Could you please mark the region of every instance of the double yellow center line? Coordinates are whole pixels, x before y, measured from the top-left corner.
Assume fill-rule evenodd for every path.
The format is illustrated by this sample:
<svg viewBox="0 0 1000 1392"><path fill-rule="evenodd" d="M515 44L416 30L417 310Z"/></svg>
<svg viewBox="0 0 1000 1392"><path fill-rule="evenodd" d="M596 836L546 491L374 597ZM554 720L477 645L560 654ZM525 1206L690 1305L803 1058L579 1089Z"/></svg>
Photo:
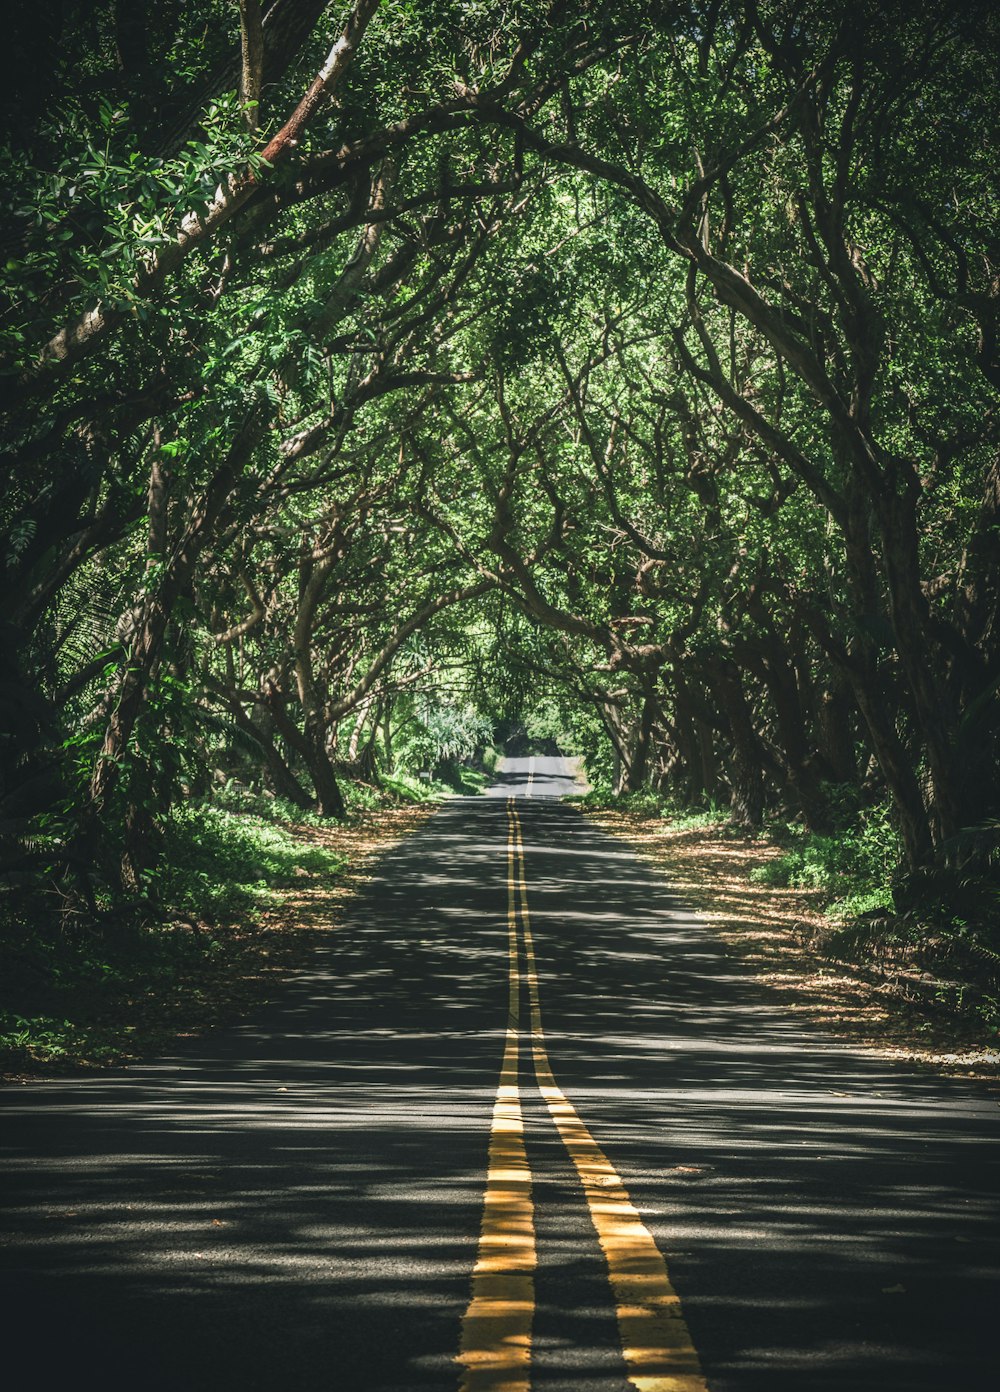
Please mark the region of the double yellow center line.
<svg viewBox="0 0 1000 1392"><path fill-rule="evenodd" d="M638 1392L707 1392L699 1362L662 1256L616 1172L556 1082L547 1051L542 1023L539 984L528 905L521 820L512 797L507 803L509 1009L504 1054L493 1113L481 1234L472 1280L472 1297L463 1320L459 1361L463 1369L459 1392L529 1392L536 1250L530 1168L525 1149L519 1085L522 980L527 989L531 1052L535 1081L584 1190L592 1223L605 1258L621 1339L627 1379Z"/></svg>

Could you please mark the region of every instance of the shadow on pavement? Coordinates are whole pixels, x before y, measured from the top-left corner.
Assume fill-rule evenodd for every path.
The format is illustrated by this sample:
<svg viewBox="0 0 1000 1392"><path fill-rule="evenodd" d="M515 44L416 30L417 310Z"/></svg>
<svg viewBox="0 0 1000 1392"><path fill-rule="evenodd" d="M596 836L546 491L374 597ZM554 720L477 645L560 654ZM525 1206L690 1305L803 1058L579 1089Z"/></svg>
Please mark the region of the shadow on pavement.
<svg viewBox="0 0 1000 1392"><path fill-rule="evenodd" d="M350 917L268 1009L232 1032L187 1044L168 1060L98 1077L9 1089L3 1097L7 1212L2 1260L8 1370L23 1366L39 1390L98 1377L105 1388L341 1389L345 1392L413 1392L456 1388L455 1351L478 1237L488 1133L506 1017L506 821L501 791L492 798L454 800L389 856ZM869 1392L971 1392L995 1385L992 1324L1000 1263L998 1105L985 1089L910 1071L831 1043L789 1011L787 997L740 973L712 937L624 846L551 799L518 800L549 1050L557 1077L624 1180L669 1263L714 1392L790 1392L851 1387ZM534 1387L577 1392L626 1392L604 1271L581 1196L525 1069L522 1080L540 1234Z"/></svg>

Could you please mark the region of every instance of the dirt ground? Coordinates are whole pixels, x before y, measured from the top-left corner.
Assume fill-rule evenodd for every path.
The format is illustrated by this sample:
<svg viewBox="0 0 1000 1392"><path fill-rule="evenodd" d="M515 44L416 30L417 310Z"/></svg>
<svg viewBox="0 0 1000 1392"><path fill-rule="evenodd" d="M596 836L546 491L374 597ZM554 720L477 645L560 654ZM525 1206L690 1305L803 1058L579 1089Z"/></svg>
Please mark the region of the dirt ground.
<svg viewBox="0 0 1000 1392"><path fill-rule="evenodd" d="M930 978L908 966L874 970L832 961L817 949L830 925L823 913L821 893L776 887L751 881L751 871L782 854L777 846L755 839L736 837L720 828L681 829L664 821L622 811L587 811L606 831L629 840L639 854L662 870L678 893L720 937L744 968L772 987L787 993L788 1009L817 1022L841 1038L884 1057L893 1056L947 1072L991 1080L1000 1086L1000 1042L977 1018L958 1016L934 1004Z"/></svg>

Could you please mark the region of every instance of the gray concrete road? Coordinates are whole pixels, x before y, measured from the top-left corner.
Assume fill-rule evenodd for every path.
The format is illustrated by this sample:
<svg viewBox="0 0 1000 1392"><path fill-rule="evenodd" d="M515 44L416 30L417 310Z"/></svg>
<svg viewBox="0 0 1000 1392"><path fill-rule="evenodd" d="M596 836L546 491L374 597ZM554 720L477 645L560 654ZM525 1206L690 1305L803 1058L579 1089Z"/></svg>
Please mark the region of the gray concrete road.
<svg viewBox="0 0 1000 1392"><path fill-rule="evenodd" d="M789 1013L783 998L742 974L651 869L557 798L572 777L559 760L508 760L492 797L453 800L386 858L343 928L255 1019L143 1066L92 1077L9 1087L0 1098L5 1211L2 1253L3 1365L11 1387L212 1392L456 1392L459 1348L480 1235L494 1102L507 1033L511 920L510 794L524 844L518 872L528 899L547 1049L556 1081L616 1173L664 1259L711 1392L984 1392L997 1386L994 1324L1000 1287L1000 1106L987 1088L886 1063L833 1042ZM630 1392L607 1271L582 1184L536 1085L526 1046L521 1046L520 1089L535 1244L531 1386L564 1392Z"/></svg>

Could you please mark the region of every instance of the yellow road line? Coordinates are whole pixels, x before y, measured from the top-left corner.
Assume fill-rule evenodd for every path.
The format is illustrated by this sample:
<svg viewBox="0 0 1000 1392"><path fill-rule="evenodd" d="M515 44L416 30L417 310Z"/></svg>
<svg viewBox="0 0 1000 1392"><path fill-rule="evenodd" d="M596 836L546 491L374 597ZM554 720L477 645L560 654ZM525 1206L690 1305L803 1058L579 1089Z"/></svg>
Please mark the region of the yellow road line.
<svg viewBox="0 0 1000 1392"><path fill-rule="evenodd" d="M487 1181L477 1260L473 1270L471 1301L463 1319L458 1362L464 1367L459 1392L530 1392L531 1338L534 1308L533 1272L537 1264L530 1171L525 1150L519 1088L520 983L515 875L515 840L510 829L508 839L508 918L509 1014L500 1078L494 1106L488 1157Z"/></svg>
<svg viewBox="0 0 1000 1392"><path fill-rule="evenodd" d="M584 1189L591 1218L607 1263L629 1382L640 1392L707 1392L699 1361L662 1255L634 1206L619 1176L557 1084L548 1057L542 1023L538 976L528 907L523 842L520 818L511 799L508 803L509 824L516 843L521 927L531 1019L532 1053L537 1084Z"/></svg>

